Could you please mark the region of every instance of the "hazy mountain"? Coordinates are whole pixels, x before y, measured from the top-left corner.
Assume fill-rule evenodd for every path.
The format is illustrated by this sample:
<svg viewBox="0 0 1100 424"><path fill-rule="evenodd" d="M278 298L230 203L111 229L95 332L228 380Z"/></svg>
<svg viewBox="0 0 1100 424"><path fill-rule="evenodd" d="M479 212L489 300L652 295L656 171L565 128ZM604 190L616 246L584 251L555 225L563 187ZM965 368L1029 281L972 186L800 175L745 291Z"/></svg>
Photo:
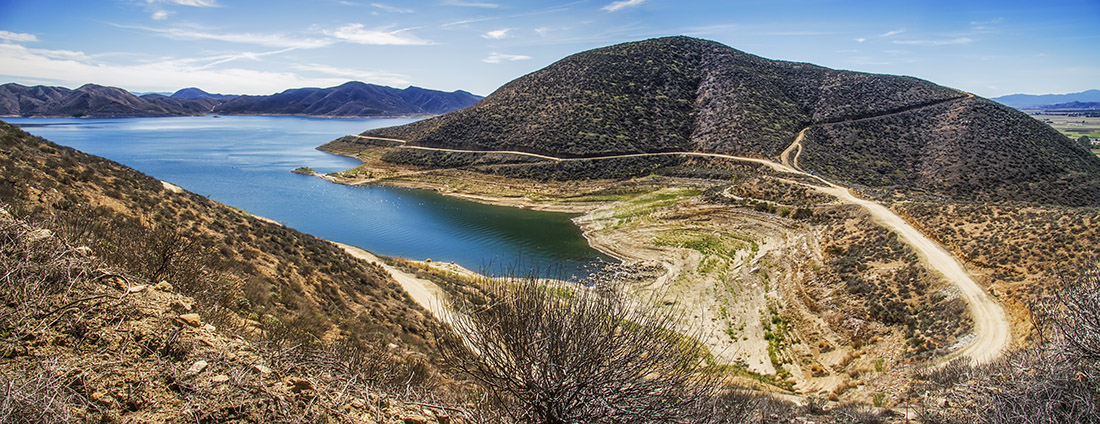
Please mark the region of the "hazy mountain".
<svg viewBox="0 0 1100 424"><path fill-rule="evenodd" d="M216 113L231 114L275 114L325 116L390 116L429 115L443 113L466 107L475 103L481 98L464 91L458 91L449 93L415 87L400 89L358 82L349 82L339 86L327 88L307 88L293 89L268 96L241 96L230 100L214 109Z"/></svg>
<svg viewBox="0 0 1100 424"><path fill-rule="evenodd" d="M1100 160L1046 125L1014 109L917 78L834 70L810 64L771 60L749 54L712 41L683 37L670 37L616 45L576 54L508 83L472 107L403 126L372 130L362 134L409 140L412 145L477 150L515 150L561 157L584 157L677 151L714 153L775 158L805 129L804 150L798 161L801 168L850 185L918 190L961 199L1011 199L1073 204L1094 203L1100 198ZM635 174L650 172L642 167ZM583 177L601 177L587 172Z"/></svg>
<svg viewBox="0 0 1100 424"><path fill-rule="evenodd" d="M269 96L243 96L211 94L197 88L186 88L167 96L155 93L138 96L120 88L87 84L75 90L62 87L35 86L28 87L12 83L0 85L0 116L47 117L145 117L201 115L208 113L237 114L265 114L350 117L430 115L448 112L476 103L481 98L464 91L446 92L410 87L404 90L355 82L350 82L337 87L293 89Z"/></svg>
<svg viewBox="0 0 1100 424"><path fill-rule="evenodd" d="M1038 106L1036 107L1046 111L1093 111L1100 110L1100 102L1090 102L1072 101L1074 102L1061 103Z"/></svg>
<svg viewBox="0 0 1100 424"><path fill-rule="evenodd" d="M206 99L229 100L238 97L237 95L212 94L195 87L191 87L187 88L181 89L170 95L171 98L189 100L202 99Z"/></svg>
<svg viewBox="0 0 1100 424"><path fill-rule="evenodd" d="M92 84L86 84L74 90L61 87L47 87L43 86L27 87L16 84L0 85L0 115L9 116L61 116L84 117L146 117L188 115L200 114L210 110L201 104L173 99L157 94L149 94L139 97L123 89Z"/></svg>
<svg viewBox="0 0 1100 424"><path fill-rule="evenodd" d="M1019 108L1036 107L1063 103L1080 102L1100 102L1100 90L1095 89L1075 93L1061 94L1044 94L1040 95L1022 94L1014 94L992 98L990 99L1009 106Z"/></svg>

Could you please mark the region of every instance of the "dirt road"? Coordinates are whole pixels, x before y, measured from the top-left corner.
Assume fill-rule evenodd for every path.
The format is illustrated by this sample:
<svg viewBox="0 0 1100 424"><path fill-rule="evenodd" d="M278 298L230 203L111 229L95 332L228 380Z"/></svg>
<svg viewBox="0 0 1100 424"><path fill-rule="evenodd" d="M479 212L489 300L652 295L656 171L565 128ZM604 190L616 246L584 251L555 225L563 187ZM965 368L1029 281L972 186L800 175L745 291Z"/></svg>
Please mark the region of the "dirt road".
<svg viewBox="0 0 1100 424"><path fill-rule="evenodd" d="M365 261L375 263L381 266L396 280L415 302L425 309L442 322L453 325L453 311L447 307L444 297L444 292L439 286L428 280L422 279L388 265L383 262L376 256L360 248L354 246L332 242L343 249L352 256Z"/></svg>
<svg viewBox="0 0 1100 424"><path fill-rule="evenodd" d="M971 278L959 262L942 247L924 235L891 210L878 203L856 197L846 188L829 183L829 187L820 187L820 191L834 196L846 202L859 205L871 213L877 223L895 232L906 242L916 250L929 268L939 273L946 279L956 285L961 291L961 295L968 305L974 322L974 332L977 336L974 342L957 352L953 353L951 357L965 356L979 363L986 363L1000 356L1008 345L1011 337L1010 328L1003 308Z"/></svg>

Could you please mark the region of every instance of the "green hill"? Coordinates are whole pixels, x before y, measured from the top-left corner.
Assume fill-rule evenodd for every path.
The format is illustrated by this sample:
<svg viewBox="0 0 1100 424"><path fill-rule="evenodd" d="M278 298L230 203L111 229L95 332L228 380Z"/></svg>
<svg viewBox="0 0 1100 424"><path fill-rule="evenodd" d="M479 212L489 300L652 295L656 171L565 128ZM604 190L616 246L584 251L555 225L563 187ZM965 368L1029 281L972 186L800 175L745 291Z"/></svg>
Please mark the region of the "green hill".
<svg viewBox="0 0 1100 424"><path fill-rule="evenodd" d="M505 85L472 107L402 126L366 131L364 136L402 139L415 146L470 150L510 150L568 158L590 158L614 155L666 152L700 152L777 159L803 129L808 129L798 163L801 168L849 185L928 192L957 199L1020 200L1077 205L1094 203L1100 196L1100 160L1044 124L1010 108L917 78L834 70L810 64L765 59L710 41L686 37L671 37L621 44L575 54ZM383 159L397 163L425 164L424 151L415 154L392 152ZM640 175L669 162L666 157L658 164L638 164L633 172ZM592 173L574 174L552 171L554 178L591 178ZM512 166L502 172L527 176ZM479 168L495 173L505 168Z"/></svg>

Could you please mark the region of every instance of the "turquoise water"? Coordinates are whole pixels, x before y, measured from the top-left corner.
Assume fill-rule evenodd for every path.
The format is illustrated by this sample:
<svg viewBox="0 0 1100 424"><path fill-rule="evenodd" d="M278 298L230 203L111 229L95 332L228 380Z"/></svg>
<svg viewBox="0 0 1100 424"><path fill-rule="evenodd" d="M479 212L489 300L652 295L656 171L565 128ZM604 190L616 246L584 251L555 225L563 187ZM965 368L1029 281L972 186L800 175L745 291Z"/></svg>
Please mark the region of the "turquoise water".
<svg viewBox="0 0 1100 424"><path fill-rule="evenodd" d="M516 267L523 272L538 270L539 275L557 277L584 276L589 265L607 258L588 246L580 231L571 221L572 215L485 205L443 196L430 191L385 187L348 187L289 172L300 166L308 166L322 173L345 170L360 164L357 160L316 151L315 147L335 138L373 128L404 124L413 119L330 119L295 117L221 116L100 119L18 118L4 119L33 134L82 151L111 159L193 192L323 238L357 246L384 255L455 262L467 268L493 274Z"/></svg>

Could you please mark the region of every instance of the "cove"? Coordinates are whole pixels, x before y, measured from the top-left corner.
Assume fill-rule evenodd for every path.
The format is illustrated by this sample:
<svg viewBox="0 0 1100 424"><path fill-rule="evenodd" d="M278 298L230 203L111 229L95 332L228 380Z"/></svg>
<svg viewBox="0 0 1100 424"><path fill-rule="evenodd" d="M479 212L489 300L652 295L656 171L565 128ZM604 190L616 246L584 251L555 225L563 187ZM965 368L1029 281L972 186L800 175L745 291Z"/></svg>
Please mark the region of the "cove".
<svg viewBox="0 0 1100 424"><path fill-rule="evenodd" d="M201 195L319 237L357 246L382 255L453 262L473 270L495 275L510 271L559 278L585 277L593 265L608 258L590 247L568 214L487 205L444 196L431 191L379 186L347 186L289 172L300 166L308 166L322 173L346 170L360 164L357 160L317 151L313 148L335 138L373 128L404 124L415 119L342 119L258 116L91 119L43 118L4 118L34 135L118 162Z"/></svg>

